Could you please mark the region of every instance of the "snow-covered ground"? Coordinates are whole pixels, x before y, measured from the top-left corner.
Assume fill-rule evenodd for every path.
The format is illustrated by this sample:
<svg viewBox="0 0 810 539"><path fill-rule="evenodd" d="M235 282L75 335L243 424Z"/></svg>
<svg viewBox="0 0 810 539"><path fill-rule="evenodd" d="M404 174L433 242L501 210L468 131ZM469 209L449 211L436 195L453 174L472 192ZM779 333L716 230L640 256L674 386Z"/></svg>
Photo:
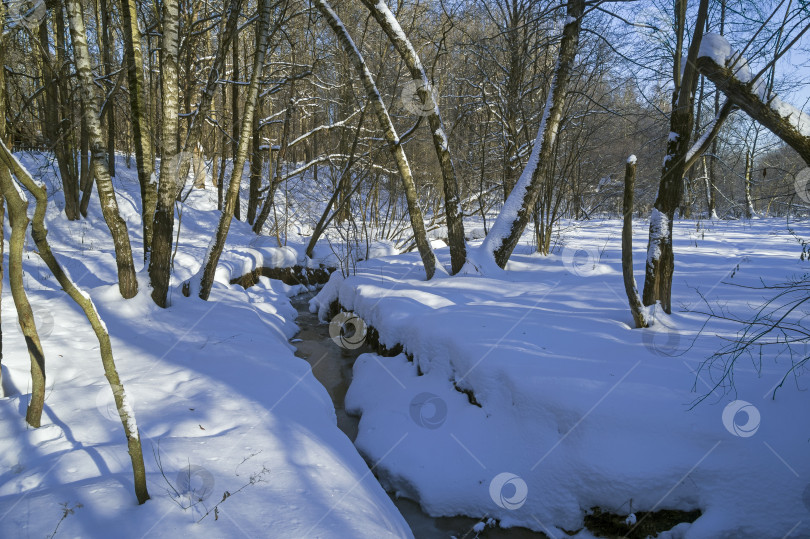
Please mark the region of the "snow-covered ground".
<svg viewBox="0 0 810 539"><path fill-rule="evenodd" d="M210 302L184 297L174 287L169 310L157 308L149 298L143 273L139 296L124 302L118 293L111 242L94 197L88 219L70 223L56 209L63 204L56 192L48 218L49 236L57 255L78 285L90 293L111 333L118 370L134 404L143 444L151 500L141 507L136 504L126 442L101 365L97 343L88 323L32 251L25 257L26 287L34 308L46 356L47 389L42 428L29 429L23 420L29 392L29 361L6 282L2 305L5 398L0 398L0 537L136 537L154 536L409 537L411 531L348 439L336 426L334 409L325 389L315 380L307 363L294 355L288 340L297 331L288 296L302 290L265 279L247 291L226 283L259 264L286 266L300 260L300 245L292 249L272 248L275 241L257 240L245 224L234 223ZM193 192L183 210L182 228L175 264L175 285L195 273L216 222L215 191ZM138 265L142 256L138 187L134 169L128 170L121 160L117 185L122 215L126 218ZM52 174L29 156L22 156L27 166L48 180ZM203 518L228 492L231 496Z"/></svg>
<svg viewBox="0 0 810 539"><path fill-rule="evenodd" d="M633 329L621 276L619 222L581 223L566 235L566 245L558 254L540 258L523 245L504 271L426 281L415 254L363 262L356 275L344 280L337 274L310 305L325 317L334 299L378 330L380 342L390 348L402 343L405 353L391 358L366 353L356 361L346 409L362 414L356 446L377 465L383 485L419 502L432 515L462 514L493 517L506 527L520 525L558 537L582 528L584 515L593 507L628 517L632 528L636 512L672 509L703 512L693 524L684 523L660 537L713 538L810 537L810 381L802 370L773 396L774 389L792 364L786 354L765 354L760 365L747 358L739 359L732 388L714 388L717 371L696 369L740 329L736 324L715 319L706 324L707 302L715 311L748 318L758 304L775 293L747 288L780 282L808 272L808 263L798 260L802 248L781 221L761 220L750 222L677 222L675 228L676 268L672 317L657 312L653 329ZM635 227L635 274L642 279L647 223L639 221ZM806 238L808 227L794 225L794 230Z"/></svg>
<svg viewBox="0 0 810 539"><path fill-rule="evenodd" d="M278 248L275 237L256 237L244 223L234 222L209 303L180 295L178 286L196 272L217 218L214 189L193 192L182 207L182 224L169 310L154 307L142 272L140 295L124 302L118 293L111 242L94 198L88 219L70 223L58 211L63 201L54 188L48 235L60 259L78 285L90 293L110 331L119 371L133 401L143 442L151 501L136 506L125 440L90 328L33 251L25 257L26 285L44 341L49 385L42 428L34 430L24 424L30 366L6 282L3 292L4 397L0 398L0 537L128 537L192 535L216 537L410 537L411 531L380 485L420 502L427 513L491 518L502 526L524 526L557 537L591 537L582 520L593 507L629 518L629 527L646 525L642 512L664 509L699 510L703 515L658 537L810 537L810 418L806 376L802 370L773 396L773 390L791 364L786 354L738 362L734 391L713 388L714 370L695 371L740 328L727 320L706 321L706 309L746 317L771 293L751 288L807 273L808 262L799 261L801 246L780 221L675 223L676 268L672 317L656 313L654 328L634 330L621 279L619 222L565 223L564 246L549 257L538 256L523 242L505 272L487 267L486 274L424 280L417 253L370 259L357 265L357 274L345 279L338 271L312 304L324 317L334 299L376 328L383 345L403 344L406 353L392 358L367 353L357 360L346 406L362 415L356 447L338 430L330 397L287 341L297 332L289 296L304 290L264 278L248 291L227 283L259 265L286 266L311 263L301 255L307 237L291 236L290 248ZM136 172L119 163L116 184L139 264L142 251ZM635 230L636 275L641 280L648 223L638 221ZM49 182L53 171L25 155L24 163ZM316 250L317 260L335 259L326 241ZM792 225L801 238L810 236L808 225ZM369 250L382 255L392 250L389 242ZM441 260L449 261L448 250L435 240ZM475 223L468 223L469 237L482 238Z"/></svg>

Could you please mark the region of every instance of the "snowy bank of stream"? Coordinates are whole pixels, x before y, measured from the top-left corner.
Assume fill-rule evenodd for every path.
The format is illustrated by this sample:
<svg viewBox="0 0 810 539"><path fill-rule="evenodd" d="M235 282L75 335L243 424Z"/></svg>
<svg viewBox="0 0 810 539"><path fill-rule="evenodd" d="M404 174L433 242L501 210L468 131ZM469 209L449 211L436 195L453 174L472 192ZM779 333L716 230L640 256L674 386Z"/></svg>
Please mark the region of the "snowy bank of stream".
<svg viewBox="0 0 810 539"><path fill-rule="evenodd" d="M716 321L705 328L699 291L712 303L744 315L764 294L736 286L780 281L807 270L782 222L764 220L752 224L714 222L699 240L691 223L676 223L677 270L672 301L677 311L649 330L634 330L622 288L617 223L598 223L582 227L562 253L547 258L517 253L505 272L486 276L460 276L425 282L416 255L368 261L349 279L335 275L311 305L324 316L336 301L378 330L380 343L391 349L401 344L408 356L383 357L368 353L357 359L346 409L362 414L356 446L373 462L385 457L376 470L386 488L419 501L427 514L489 516L506 526L525 526L559 538L581 528L592 507L627 516L630 530L637 512L667 509L703 513L693 524L683 523L660 537L712 538L723 537L773 538L810 535L810 506L803 501L810 483L808 391L805 377L789 382L772 400L773 390L791 364L784 358L766 357L758 371L749 363L738 364L734 392L713 391L709 372L696 379L696 370L723 342L719 335L733 335L737 326ZM637 227L637 246L643 246L643 223ZM697 398L711 392L709 398L692 408Z"/></svg>

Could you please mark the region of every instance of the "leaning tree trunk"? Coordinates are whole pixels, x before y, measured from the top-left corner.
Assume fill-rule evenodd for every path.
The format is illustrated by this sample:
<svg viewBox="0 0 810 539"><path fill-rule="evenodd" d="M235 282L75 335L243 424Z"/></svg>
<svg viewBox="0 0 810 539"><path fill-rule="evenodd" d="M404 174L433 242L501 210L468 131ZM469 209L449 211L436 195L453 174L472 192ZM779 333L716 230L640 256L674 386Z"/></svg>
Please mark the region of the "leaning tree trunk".
<svg viewBox="0 0 810 539"><path fill-rule="evenodd" d="M627 159L626 166L624 184L622 241L622 252L621 256L624 286L636 328L646 328L648 324L635 279L633 269L632 238L632 227L634 188L636 169L636 156L632 155Z"/></svg>
<svg viewBox="0 0 810 539"><path fill-rule="evenodd" d="M164 0L162 9L163 27L162 43L160 56L162 105L161 160L157 202L153 224L153 237L148 269L152 289L151 297L159 307L167 307L167 298L171 275L172 240L174 219L174 209L178 180L178 162L179 156L178 139L179 117L178 52L179 34L179 4L177 0Z"/></svg>
<svg viewBox="0 0 810 539"><path fill-rule="evenodd" d="M8 210L11 227L11 237L9 243L9 282L13 300L18 314L18 321L24 337L29 355L32 386L32 394L26 413L26 422L34 428L40 427L45 395L45 359L32 311L24 286L23 254L29 220L27 213L28 201L20 196L15 189L8 167L0 163L0 200L8 200ZM6 107L4 74L0 73L0 145L5 149L5 117ZM0 72L4 72L4 67L5 34L0 34ZM4 27L4 7L0 5L0 28ZM3 264L2 251L0 248L0 276ZM4 228L4 221L0 219L0 229Z"/></svg>
<svg viewBox="0 0 810 539"><path fill-rule="evenodd" d="M18 315L18 319L30 357L32 389L31 399L27 407L26 422L34 428L40 427L45 395L45 358L37 331L32 309L24 287L23 254L29 220L27 215L28 201L20 196L16 191L8 167L0 163L0 188L8 203L8 210L11 229L9 264L9 282L12 295ZM0 139L0 143L4 149L5 145Z"/></svg>
<svg viewBox="0 0 810 539"><path fill-rule="evenodd" d="M152 228L157 196L156 183L154 177L154 167L145 98L145 85L143 71L143 59L141 49L141 34L138 24L136 0L121 0L122 32L124 39L132 127L141 197L144 262L148 262L152 239Z"/></svg>
<svg viewBox="0 0 810 539"><path fill-rule="evenodd" d="M262 75L268 42L267 34L271 15L271 9L269 0L259 0L259 6L260 16L256 31L260 33L253 64L253 71L244 104L242 127L237 150L223 210L213 239L204 257L201 272L194 280L199 279L199 297L205 301L209 298L214 279L217 264L223 250L231 222L233 218L240 187L242 173L251 141L253 126L253 111L256 105L258 94L259 81Z"/></svg>
<svg viewBox="0 0 810 539"><path fill-rule="evenodd" d="M695 65L708 11L708 0L701 0L694 32L676 99L670 118L670 136L667 143L667 153L664 161L658 194L650 220L649 237L644 287L642 298L644 305L651 306L659 300L665 313L671 313L671 290L674 267L674 253L672 247L672 229L675 212L681 202L686 163L690 148L690 139L693 123L694 97L699 77Z"/></svg>
<svg viewBox="0 0 810 539"><path fill-rule="evenodd" d="M534 210L543 182L544 170L553 157L553 152L563 113L568 84L579 42L579 37L586 0L567 0L567 17L560 46L559 56L549 92L544 113L529 160L498 217L486 237L481 247L482 252L493 259L501 269L505 267Z"/></svg>
<svg viewBox="0 0 810 539"><path fill-rule="evenodd" d="M94 78L91 68L87 40L80 3L76 0L64 0L69 19L71 37L73 43L75 64L80 88L86 109L86 119L94 167L95 179L103 215L112 236L115 250L120 293L126 300L137 295L138 285L126 223L120 215L110 173L105 159L106 151L102 135L98 103L94 91Z"/></svg>
<svg viewBox="0 0 810 539"><path fill-rule="evenodd" d="M2 190L0 188L0 305L2 305L2 290L5 267L3 262L4 258L5 226L5 198L2 194ZM5 70L0 68L0 141L5 143L6 135L6 111L5 88ZM0 324L0 398L5 397L3 388L2 371L3 349L3 338L2 327ZM5 40L5 33L0 32L0 66L5 66L5 53L6 49ZM5 7L0 3L0 28L4 28L5 16Z"/></svg>
<svg viewBox="0 0 810 539"><path fill-rule="evenodd" d="M416 245L425 268L427 279L432 279L437 269L443 271L430 245L424 223L422 212L419 206L415 183L400 139L391 120L389 113L363 57L340 19L326 0L315 0L314 2L337 37L339 42L360 76L369 99L384 133L389 150L392 154L399 170L407 201L410 219Z"/></svg>
<svg viewBox="0 0 810 539"><path fill-rule="evenodd" d="M442 174L445 203L445 210L451 259L451 272L454 274L460 271L466 261L466 246L464 234L463 217L460 206L458 181L448 145L448 140L438 106L436 102L426 73L417 52L404 32L394 15L383 0L362 0L365 5L386 33L389 39L399 53L409 70L414 81L418 82L418 93L420 100L424 103L431 131L435 151L438 158Z"/></svg>
<svg viewBox="0 0 810 539"><path fill-rule="evenodd" d="M801 122L810 125L810 118L797 111L791 111L791 115L784 115L774 105L781 103L775 95L765 101L751 89L751 85L736 78L734 70L728 67L717 64L712 58L705 56L697 59L696 65L701 74L711 81L736 105L751 117L769 130L796 151L809 167L810 165L810 136L805 135L805 131L801 130L797 124ZM798 119L793 119L792 115L798 115Z"/></svg>
<svg viewBox="0 0 810 539"><path fill-rule="evenodd" d="M30 175L12 155L0 139L0 187L9 199L9 206L17 205L19 210L27 208L28 202L21 195L9 174L10 169L22 185L36 197L36 206L33 219L32 235L40 256L54 275L62 288L83 311L93 329L99 343L101 357L106 377L113 392L115 403L126 434L133 471L135 492L140 505L149 499L145 470L139 433L133 409L128 400L115 365L110 339L104 323L99 317L90 297L78 289L63 270L54 255L47 240L47 229L44 222L47 209L47 194L45 188L37 184ZM29 342L28 333L25 340Z"/></svg>

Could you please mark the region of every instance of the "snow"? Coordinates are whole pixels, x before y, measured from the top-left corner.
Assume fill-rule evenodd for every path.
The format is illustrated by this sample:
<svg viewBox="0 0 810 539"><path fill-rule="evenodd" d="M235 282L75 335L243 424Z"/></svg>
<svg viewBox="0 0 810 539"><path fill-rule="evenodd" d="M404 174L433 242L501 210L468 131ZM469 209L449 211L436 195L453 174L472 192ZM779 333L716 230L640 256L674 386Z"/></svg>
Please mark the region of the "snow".
<svg viewBox="0 0 810 539"><path fill-rule="evenodd" d="M737 326L716 319L707 325L700 293L727 313L745 315L768 295L748 288L807 272L783 221L764 219L753 222L713 222L698 236L692 222L675 222L676 269L671 316L658 312L654 328L634 330L621 279L620 221L580 223L571 242L602 249L603 272L578 275L566 268L559 253L542 258L520 247L502 274L484 277L468 275L424 283L413 276L419 263L414 253L364 262L353 277L335 277L310 304L322 314L334 299L378 330L380 342L390 348L403 343L404 353L391 358L366 353L356 360L346 408L362 415L356 444L366 457L380 462L377 471L384 486L419 502L429 515L463 514L496 519L502 527L523 526L560 538L583 527L584 512L595 505L631 520L640 511L671 509L703 511L696 522L680 524L660 537L703 538L807 537L810 533L810 517L801 496L810 482L810 462L806 457L810 426L806 373L772 394L791 362L767 353L760 366L741 359L735 372L735 391L712 390L712 371L695 374L703 361L736 333ZM647 233L646 222L636 222L636 254L643 250ZM669 227L664 215L652 221L663 232ZM802 236L810 232L800 223Z"/></svg>
<svg viewBox="0 0 810 539"><path fill-rule="evenodd" d="M347 437L337 427L333 403L304 360L296 357L287 341L297 330L288 296L306 290L264 278L248 291L228 284L228 278L255 264L290 264L302 245L283 250L255 239L247 224L234 221L223 259L209 302L181 296L178 286L196 272L218 217L215 190L192 191L185 206L171 291L172 308L156 308L145 285L149 276L139 271L140 293L131 300L122 300L117 289L113 247L95 196L91 200L88 219L69 223L57 209L65 204L60 190L48 188L53 195L47 219L54 251L84 292L90 296L109 330L118 371L127 394L125 405L138 416L129 426L131 435L140 431L151 500L139 507L136 503L127 445L91 327L33 252L25 256L26 287L35 312L48 312L56 324L42 335L48 373L43 427L31 430L24 421L30 375L24 339L11 325L16 318L7 282L3 288L4 352L0 406L0 537L46 537L55 532L64 537L200 536L205 537L273 536L280 537L412 537L408 526ZM127 220L138 270L142 261L138 174L120 158L115 182L122 216ZM26 153L20 159L32 171L49 169ZM231 494L214 513L199 521L221 499L226 491ZM73 510L60 522L66 507Z"/></svg>
<svg viewBox="0 0 810 539"><path fill-rule="evenodd" d="M779 114L779 116L785 119L792 124L797 131L802 135L806 137L810 137L810 116L790 104L783 101L774 95L770 100L770 107Z"/></svg>
<svg viewBox="0 0 810 539"><path fill-rule="evenodd" d="M731 46L726 38L720 35L712 33L707 33L703 37L699 51L698 57L708 57L718 64L724 67L728 62L734 70L735 77L743 83L748 83L752 81L754 75L746 59L733 52ZM753 83L752 91L782 117L792 124L795 129L803 136L810 137L810 116L792 105L781 100L775 95L767 95L767 89L761 77Z"/></svg>
<svg viewBox="0 0 810 539"><path fill-rule="evenodd" d="M228 282L259 265L311 265L336 256L328 245L318 244L315 262L301 258L307 238L294 237L282 248L274 237L256 237L243 222L234 221L209 302L181 296L178 286L196 273L218 218L213 190L193 190L184 205L169 309L158 309L149 298L146 272L139 271L140 294L126 302L119 295L112 246L95 196L87 220L69 222L57 210L65 204L60 190L48 185L53 197L47 220L56 254L106 322L126 396L125 408L138 416L127 428L142 439L151 501L136 506L126 442L91 328L33 252L25 257L26 286L40 327L48 365L47 400L41 429L29 429L24 423L29 363L7 286L3 287L4 349L0 405L0 537L50 536L56 528L67 537L147 536L412 537L408 526L383 489L418 501L429 515L468 515L480 520L471 531L484 535L493 527L524 526L556 537L595 537L582 527L586 512L597 505L634 527L645 512L662 509L701 510L702 516L658 535L669 539L810 537L810 461L806 458L810 427L806 372L772 394L791 362L768 351L760 365L742 359L735 370L735 392L712 388L717 371L696 373L704 360L737 332L737 326L719 319L706 324L704 300L730 314L744 316L768 295L750 288L807 273L794 239L782 220L731 221L673 222L676 265L671 316L649 308L650 329L634 329L621 278L621 221L565 222L564 249L543 258L527 249L528 230L505 270L426 281L418 252L401 254L393 242L371 244L355 271L337 271L310 304L325 322L335 299L377 330L381 344L405 346L397 357L363 354L355 361L345 409L361 415L356 448L338 428L331 397L288 343L297 331L289 296L309 291L264 278L247 291ZM142 255L138 176L121 161L116 186L122 216L127 220L138 265ZM636 273L643 272L646 233L668 238L669 219L655 211L650 222L635 222ZM435 230L431 240L441 263L448 263L449 251ZM47 170L27 154L22 160L30 170ZM802 238L810 234L806 222L790 223ZM481 222L466 227L474 238ZM573 263L584 251L588 264Z"/></svg>
<svg viewBox="0 0 810 539"><path fill-rule="evenodd" d="M635 165L637 162L637 157L634 155L630 155L627 160L627 163L633 165Z"/></svg>
<svg viewBox="0 0 810 539"><path fill-rule="evenodd" d="M714 33L705 33L702 38L698 53L698 57L709 57L716 63L722 66L726 65L726 60L730 57L732 52L730 43L724 36Z"/></svg>

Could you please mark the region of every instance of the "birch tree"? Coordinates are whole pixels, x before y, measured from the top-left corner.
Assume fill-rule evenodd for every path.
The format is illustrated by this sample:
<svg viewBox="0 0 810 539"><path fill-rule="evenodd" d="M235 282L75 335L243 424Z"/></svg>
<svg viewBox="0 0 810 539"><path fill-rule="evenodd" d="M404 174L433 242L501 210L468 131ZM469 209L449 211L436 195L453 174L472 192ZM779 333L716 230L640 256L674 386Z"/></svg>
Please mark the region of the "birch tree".
<svg viewBox="0 0 810 539"><path fill-rule="evenodd" d="M135 0L121 0L120 9L122 20L121 28L124 42L124 49L128 80L131 121L142 206L142 222L144 253L144 261L148 262L152 239L152 227L156 204L157 191L154 176L154 162L149 132L148 111L146 107L143 57L141 49L141 34L138 24L137 4Z"/></svg>
<svg viewBox="0 0 810 539"><path fill-rule="evenodd" d="M426 231L422 212L419 206L416 188L412 173L400 139L392 122L386 106L363 57L341 20L326 0L313 0L315 4L334 33L361 79L369 101L383 130L387 145L396 162L406 196L410 220L415 242L424 266L428 280L432 278L437 270L444 271L431 248Z"/></svg>
<svg viewBox="0 0 810 539"><path fill-rule="evenodd" d="M466 261L466 247L462 214L460 206L459 189L455 168L449 148L448 139L438 105L431 90L431 85L418 54L393 14L383 0L362 0L386 34L405 63L413 79L417 84L418 97L424 105L431 131L434 148L439 162L442 175L446 218L451 259L452 274L460 271Z"/></svg>
<svg viewBox="0 0 810 539"><path fill-rule="evenodd" d="M200 272L187 287L187 292L192 287L200 287L196 291L201 299L207 300L212 288L217 265L224 248L231 222L234 217L244 165L252 138L253 120L253 111L256 105L260 80L262 76L268 42L268 31L271 15L270 0L259 0L259 9L260 15L256 30L260 35L254 57L253 70L247 92L242 117L242 126L236 154L223 210L213 239L204 257Z"/></svg>
<svg viewBox="0 0 810 539"><path fill-rule="evenodd" d="M178 44L179 37L179 4L177 0L164 0L162 4L162 44L160 54L161 76L162 143L160 174L157 202L153 225L153 238L148 269L152 291L151 296L157 305L166 307L171 274L172 235L174 230L174 205L177 192L179 148L178 132L179 126Z"/></svg>
<svg viewBox="0 0 810 539"><path fill-rule="evenodd" d="M65 5L68 15L74 54L74 60L81 94L86 110L85 118L89 137L95 181L99 196L103 216L111 233L115 251L120 293L126 300L137 294L138 286L129 236L126 223L120 215L110 173L106 159L106 148L103 140L100 119L100 109L94 90L94 78L90 63L90 57L81 6L78 0L65 0Z"/></svg>
<svg viewBox="0 0 810 539"><path fill-rule="evenodd" d="M557 63L548 94L545 109L528 162L481 247L485 259L494 261L499 267L504 268L520 238L533 212L543 183L542 178L546 168L553 156L555 144L560 127L567 90L579 42L579 37L585 5L585 0L568 0L566 10L566 22L563 29Z"/></svg>

